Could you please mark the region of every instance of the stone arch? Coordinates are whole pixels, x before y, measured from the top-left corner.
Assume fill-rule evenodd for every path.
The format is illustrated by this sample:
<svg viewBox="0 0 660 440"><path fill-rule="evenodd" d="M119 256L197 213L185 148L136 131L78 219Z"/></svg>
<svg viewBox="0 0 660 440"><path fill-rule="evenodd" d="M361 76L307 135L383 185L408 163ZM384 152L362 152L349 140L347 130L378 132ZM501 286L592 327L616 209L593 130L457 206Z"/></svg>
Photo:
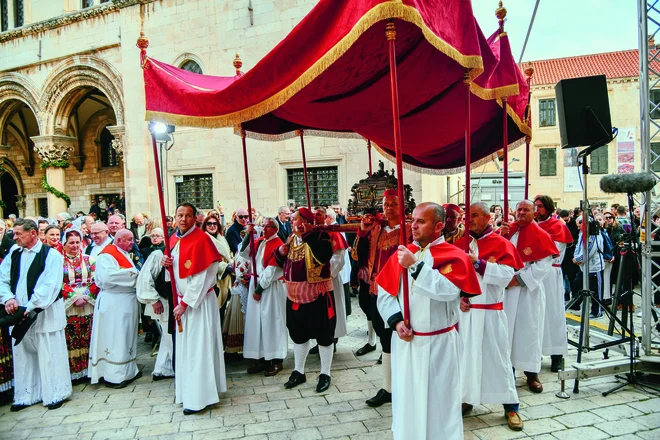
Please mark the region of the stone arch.
<svg viewBox="0 0 660 440"><path fill-rule="evenodd" d="M116 117L110 109L103 109L105 110L100 110L90 117L81 131L81 150L91 142L95 144L95 159L94 166L96 170L100 170L102 168L101 163L101 147L95 143L100 139L101 133L107 126L116 126Z"/></svg>
<svg viewBox="0 0 660 440"><path fill-rule="evenodd" d="M187 61L193 61L198 64L204 74L207 74L206 65L201 58L193 53L186 52L181 54L176 58L172 64L177 67L181 67L181 65Z"/></svg>
<svg viewBox="0 0 660 440"><path fill-rule="evenodd" d="M95 56L77 56L68 58L57 66L49 75L44 83L40 106L43 111L42 125L46 134L53 135L66 135L69 117L72 109L76 104L89 90L94 88L100 90L109 100L113 108L118 125L124 125L123 85L119 72L108 62Z"/></svg>
<svg viewBox="0 0 660 440"><path fill-rule="evenodd" d="M19 212L19 217L21 212L25 215L26 202L25 197L26 197L23 182L20 171L16 166L9 158L5 157L0 157L0 169L11 176L16 184L17 188L16 202ZM9 196L6 194L2 194L3 199Z"/></svg>

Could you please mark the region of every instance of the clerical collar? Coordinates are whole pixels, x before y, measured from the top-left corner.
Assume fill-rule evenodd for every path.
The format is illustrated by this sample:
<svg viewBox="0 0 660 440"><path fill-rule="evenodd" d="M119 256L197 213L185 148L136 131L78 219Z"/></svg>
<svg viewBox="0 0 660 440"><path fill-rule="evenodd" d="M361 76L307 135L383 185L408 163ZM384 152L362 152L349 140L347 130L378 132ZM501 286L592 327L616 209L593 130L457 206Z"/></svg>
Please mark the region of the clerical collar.
<svg viewBox="0 0 660 440"><path fill-rule="evenodd" d="M194 226L189 229L189 230L182 234L181 234L180 230L177 230L176 234L178 238L182 238L190 234L196 226Z"/></svg>
<svg viewBox="0 0 660 440"><path fill-rule="evenodd" d="M488 235L493 232L493 229L491 225L488 225L486 229L480 234L476 233L477 232L470 231L470 236L476 239L479 239L484 237Z"/></svg>

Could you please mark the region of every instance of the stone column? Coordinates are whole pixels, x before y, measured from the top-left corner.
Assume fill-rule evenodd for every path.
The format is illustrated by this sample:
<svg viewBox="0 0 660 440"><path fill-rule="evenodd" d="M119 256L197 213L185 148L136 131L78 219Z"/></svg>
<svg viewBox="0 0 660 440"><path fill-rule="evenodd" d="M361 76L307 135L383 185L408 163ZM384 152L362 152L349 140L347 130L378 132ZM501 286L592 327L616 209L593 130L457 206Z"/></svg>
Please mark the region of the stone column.
<svg viewBox="0 0 660 440"><path fill-rule="evenodd" d="M43 162L50 162L64 160L68 161L70 153L74 151L74 146L77 141L75 137L53 135L51 136L36 136L31 138L35 145L35 150ZM48 184L52 187L66 194L65 169L61 167L48 167L46 170L46 179ZM57 214L68 210L67 202L63 199L49 192L47 193L48 203L48 216L53 219Z"/></svg>
<svg viewBox="0 0 660 440"><path fill-rule="evenodd" d="M124 142L125 126L121 125L116 126L107 126L108 131L114 136L114 140L112 142L111 146L123 160L124 152Z"/></svg>

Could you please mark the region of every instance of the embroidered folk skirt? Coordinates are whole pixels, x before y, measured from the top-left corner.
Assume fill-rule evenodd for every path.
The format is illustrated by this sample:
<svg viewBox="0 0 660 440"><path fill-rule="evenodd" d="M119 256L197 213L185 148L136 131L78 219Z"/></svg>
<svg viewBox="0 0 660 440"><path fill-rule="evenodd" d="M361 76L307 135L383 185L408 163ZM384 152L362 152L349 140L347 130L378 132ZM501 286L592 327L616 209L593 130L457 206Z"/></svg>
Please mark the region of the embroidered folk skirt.
<svg viewBox="0 0 660 440"><path fill-rule="evenodd" d="M14 376L13 371L12 349L11 345L13 339L9 336L9 332L5 329L0 329L0 392L7 391L13 387L13 380Z"/></svg>
<svg viewBox="0 0 660 440"><path fill-rule="evenodd" d="M226 353L242 353L244 340L245 316L242 311L241 296L237 290L245 287L240 285L240 288L234 288L230 297L225 314L225 320L222 324L222 331L223 341Z"/></svg>
<svg viewBox="0 0 660 440"><path fill-rule="evenodd" d="M67 325L65 329L65 333L69 359L69 366L72 380L76 380L87 376L87 372L89 357L89 351L92 328L93 315L85 316L71 316L67 317Z"/></svg>

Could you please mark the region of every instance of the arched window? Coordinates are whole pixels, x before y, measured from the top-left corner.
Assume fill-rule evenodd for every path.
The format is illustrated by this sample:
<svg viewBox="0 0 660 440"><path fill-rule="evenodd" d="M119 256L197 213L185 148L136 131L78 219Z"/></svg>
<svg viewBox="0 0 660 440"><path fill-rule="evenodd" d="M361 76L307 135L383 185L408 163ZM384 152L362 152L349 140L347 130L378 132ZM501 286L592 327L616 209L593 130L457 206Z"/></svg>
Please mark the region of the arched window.
<svg viewBox="0 0 660 440"><path fill-rule="evenodd" d="M180 67L181 69L186 70L193 73L201 74L203 73L201 68L199 64L196 62L192 60L186 60Z"/></svg>
<svg viewBox="0 0 660 440"><path fill-rule="evenodd" d="M23 26L24 22L24 1L22 0L15 0L14 3L14 27L17 28Z"/></svg>
<svg viewBox="0 0 660 440"><path fill-rule="evenodd" d="M119 166L119 157L116 150L112 146L112 142L114 139L114 137L109 131L106 126L101 132L99 142L99 150L101 158L100 165L101 163L101 168L111 167L115 167Z"/></svg>

